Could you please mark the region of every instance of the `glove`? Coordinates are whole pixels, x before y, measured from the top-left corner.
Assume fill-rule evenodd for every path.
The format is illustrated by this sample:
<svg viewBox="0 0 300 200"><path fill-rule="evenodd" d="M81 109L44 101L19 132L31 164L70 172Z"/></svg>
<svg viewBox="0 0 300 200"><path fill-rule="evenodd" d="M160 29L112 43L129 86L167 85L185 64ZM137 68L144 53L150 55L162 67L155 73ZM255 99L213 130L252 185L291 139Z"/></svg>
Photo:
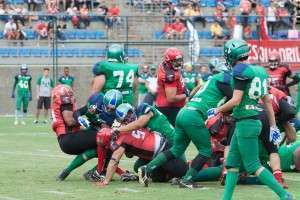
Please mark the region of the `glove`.
<svg viewBox="0 0 300 200"><path fill-rule="evenodd" d="M276 126L272 126L271 128L270 126L270 132L269 141L274 143L275 145L279 145L282 139L282 137L280 131Z"/></svg>
<svg viewBox="0 0 300 200"><path fill-rule="evenodd" d="M127 182L132 181L136 181L138 180L138 176L131 172L127 171L126 172L122 174L120 179L122 180L120 181Z"/></svg>
<svg viewBox="0 0 300 200"><path fill-rule="evenodd" d="M11 96L11 98L15 98L15 93L13 92Z"/></svg>
<svg viewBox="0 0 300 200"><path fill-rule="evenodd" d="M31 101L32 101L32 94L30 92L28 95L28 100Z"/></svg>
<svg viewBox="0 0 300 200"><path fill-rule="evenodd" d="M216 113L218 113L216 108L212 108L208 110L207 113L208 119L209 119L214 116L218 114Z"/></svg>
<svg viewBox="0 0 300 200"><path fill-rule="evenodd" d="M78 119L78 123L85 128L88 128L90 124L90 122L86 119L83 117L79 116Z"/></svg>

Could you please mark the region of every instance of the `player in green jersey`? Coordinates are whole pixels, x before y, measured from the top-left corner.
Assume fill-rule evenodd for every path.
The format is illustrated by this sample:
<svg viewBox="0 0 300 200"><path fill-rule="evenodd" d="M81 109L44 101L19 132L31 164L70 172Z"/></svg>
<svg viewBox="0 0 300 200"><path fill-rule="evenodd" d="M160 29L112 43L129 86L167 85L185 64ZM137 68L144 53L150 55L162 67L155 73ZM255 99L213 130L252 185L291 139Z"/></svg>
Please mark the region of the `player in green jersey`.
<svg viewBox="0 0 300 200"><path fill-rule="evenodd" d="M258 137L261 131L262 125L257 116L260 110L258 106L258 102L261 98L264 103L270 124L270 138L275 144L280 137L280 132L276 126L274 113L268 92L267 79L268 75L264 68L259 66L246 64L245 62L248 58L250 52L250 48L246 42L247 41L232 39L227 41L224 47L224 55L227 65L233 68L233 72L234 90L232 98L228 102L217 108L210 108L207 113L208 117L211 117L220 112L223 113L227 112L233 109L233 116L236 121L235 129L231 141L229 153L226 162L227 173L223 200L230 200L237 182L240 168L243 165L248 174L254 174L258 177L260 181L268 186L283 200L292 199L292 195L287 192L283 188L275 179L271 172L264 168L259 161Z"/></svg>
<svg viewBox="0 0 300 200"><path fill-rule="evenodd" d="M33 100L32 99L31 83L32 77L28 74L28 68L26 64L22 64L21 68L20 69L20 74L16 75L14 83L11 97L16 99L16 103L15 120L14 124L17 125L19 124L19 118L22 118L21 123L21 124L25 125L24 117L25 118L26 117L28 106L29 101ZM21 109L23 105L23 112L21 112Z"/></svg>
<svg viewBox="0 0 300 200"><path fill-rule="evenodd" d="M182 74L183 80L187 89L191 92L192 92L194 88L201 85L201 79L199 79L199 75L195 70L194 72L193 67L191 63L185 63L184 66L184 71L183 69Z"/></svg>
<svg viewBox="0 0 300 200"><path fill-rule="evenodd" d="M132 64L126 62L124 50L121 46L117 44L113 44L108 48L107 55L107 60L100 61L94 65L93 70L94 77L92 85L92 93L100 92L104 93L108 90L113 89L117 89L122 93L124 98L124 102L128 103L133 104L137 103L136 99L137 95L138 77L138 65Z"/></svg>
<svg viewBox="0 0 300 200"><path fill-rule="evenodd" d="M69 67L64 67L64 74L58 79L59 83L63 84L68 85L73 88L74 84L74 77L70 75L69 71Z"/></svg>
<svg viewBox="0 0 300 200"><path fill-rule="evenodd" d="M281 160L281 167L283 171L295 171L300 172L300 141L297 141L293 143L288 145L284 145L279 148L279 153Z"/></svg>
<svg viewBox="0 0 300 200"><path fill-rule="evenodd" d="M179 183L180 187L191 188L196 188L200 185L195 184L192 180L202 168L203 166L211 156L211 150L210 135L205 125L205 121L207 118L207 110L217 106L225 102L226 98L230 98L231 91L230 91L230 76L227 71L213 76L205 84L191 99L184 108L182 108L176 118L174 138L173 145L170 150L161 153L153 160L148 164L139 168L140 183L144 184L146 187L150 175L151 177L151 172L172 158L177 158L183 154L190 143L193 142L198 151L198 155L193 160L189 169L186 174Z"/></svg>

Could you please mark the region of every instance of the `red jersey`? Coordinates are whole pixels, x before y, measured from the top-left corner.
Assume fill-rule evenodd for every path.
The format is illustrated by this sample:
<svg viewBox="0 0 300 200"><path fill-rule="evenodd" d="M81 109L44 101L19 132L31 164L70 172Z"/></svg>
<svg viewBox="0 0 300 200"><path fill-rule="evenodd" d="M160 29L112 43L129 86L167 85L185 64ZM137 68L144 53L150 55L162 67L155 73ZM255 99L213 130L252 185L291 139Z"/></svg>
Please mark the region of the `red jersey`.
<svg viewBox="0 0 300 200"><path fill-rule="evenodd" d="M184 31L185 29L185 27L183 23L179 22L176 22L171 25L171 26L174 31L179 32L179 33Z"/></svg>
<svg viewBox="0 0 300 200"><path fill-rule="evenodd" d="M289 91L287 86L286 85L286 81L287 77L291 75L291 72L288 66L281 65L274 69L268 69L269 79L270 85L284 92L288 95L289 95Z"/></svg>
<svg viewBox="0 0 300 200"><path fill-rule="evenodd" d="M184 94L184 83L181 76L180 71L176 71L163 66L164 65L160 65L158 68L158 76L157 81L158 85L157 92L156 103L157 107L183 107L185 103L185 100L180 101L175 103L170 103L168 102L166 97L165 88L169 87L173 88L177 88L177 95L182 94Z"/></svg>
<svg viewBox="0 0 300 200"><path fill-rule="evenodd" d="M275 115L277 115L278 114L280 110L279 103L282 99L286 99L287 97L287 95L282 91L274 87L271 87L270 91L269 89L269 92L272 96L272 105Z"/></svg>
<svg viewBox="0 0 300 200"><path fill-rule="evenodd" d="M52 124L52 128L58 137L59 136L63 134L74 132L79 130L80 129L80 125L79 124L71 127L67 126L64 121L61 110L62 106L67 104L71 104L72 106L72 110L75 111L76 109L75 101L74 103L72 100L73 99L68 98L65 96L60 96L60 98L55 98L55 101L53 97L55 95L56 95L61 88L61 85L59 85L55 87L52 92L52 100L53 98L52 107L52 119L53 117Z"/></svg>
<svg viewBox="0 0 300 200"><path fill-rule="evenodd" d="M151 132L147 129L143 128L132 132L127 134L123 134L116 140L115 145L124 147L126 155L136 156L140 158L148 160L152 160L159 152L161 152L166 144L161 136L152 132Z"/></svg>

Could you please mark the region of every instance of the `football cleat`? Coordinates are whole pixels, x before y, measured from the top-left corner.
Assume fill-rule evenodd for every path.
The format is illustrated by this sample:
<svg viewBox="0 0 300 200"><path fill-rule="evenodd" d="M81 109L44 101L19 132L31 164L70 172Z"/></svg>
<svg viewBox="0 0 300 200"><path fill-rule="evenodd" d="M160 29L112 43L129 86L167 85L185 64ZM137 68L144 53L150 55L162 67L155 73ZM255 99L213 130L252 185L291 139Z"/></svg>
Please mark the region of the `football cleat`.
<svg viewBox="0 0 300 200"><path fill-rule="evenodd" d="M100 182L104 181L105 177L104 175L99 174L97 170L93 169L88 171L82 176L86 179L85 180L92 182Z"/></svg>
<svg viewBox="0 0 300 200"><path fill-rule="evenodd" d="M142 166L139 168L138 169L139 183L143 185L145 186L143 187L148 187L149 182L149 178L148 174L146 170L146 166Z"/></svg>
<svg viewBox="0 0 300 200"><path fill-rule="evenodd" d="M14 123L14 125L18 125L19 124L18 120L15 120Z"/></svg>
<svg viewBox="0 0 300 200"><path fill-rule="evenodd" d="M22 125L26 125L25 121L22 120L21 123Z"/></svg>
<svg viewBox="0 0 300 200"><path fill-rule="evenodd" d="M38 120L34 120L34 124L38 124L39 123Z"/></svg>
<svg viewBox="0 0 300 200"><path fill-rule="evenodd" d="M172 178L170 181L170 182L172 186L179 185L180 179L181 178Z"/></svg>
<svg viewBox="0 0 300 200"><path fill-rule="evenodd" d="M138 180L138 176L135 174L131 172L127 171L121 175L121 179L123 182L136 181Z"/></svg>
<svg viewBox="0 0 300 200"><path fill-rule="evenodd" d="M58 176L56 180L59 181L63 181L67 178L70 173L67 169L64 169Z"/></svg>
<svg viewBox="0 0 300 200"><path fill-rule="evenodd" d="M180 180L179 183L179 187L182 188L186 188L193 189L202 188L203 186L199 184L192 181L188 181Z"/></svg>
<svg viewBox="0 0 300 200"><path fill-rule="evenodd" d="M287 193L284 198L283 200L295 200L295 199L292 194L288 193Z"/></svg>

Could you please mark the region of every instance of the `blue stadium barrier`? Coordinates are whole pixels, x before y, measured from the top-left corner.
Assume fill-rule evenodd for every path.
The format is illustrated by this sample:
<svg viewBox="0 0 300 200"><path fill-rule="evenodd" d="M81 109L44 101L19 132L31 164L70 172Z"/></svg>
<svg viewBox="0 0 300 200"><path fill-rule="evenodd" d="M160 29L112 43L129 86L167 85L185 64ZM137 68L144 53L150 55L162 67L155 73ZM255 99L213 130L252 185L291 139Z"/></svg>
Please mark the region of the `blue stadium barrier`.
<svg viewBox="0 0 300 200"><path fill-rule="evenodd" d="M200 51L199 56L206 57L219 57L223 55L223 51L222 48L217 47L214 47L210 48L201 48Z"/></svg>

